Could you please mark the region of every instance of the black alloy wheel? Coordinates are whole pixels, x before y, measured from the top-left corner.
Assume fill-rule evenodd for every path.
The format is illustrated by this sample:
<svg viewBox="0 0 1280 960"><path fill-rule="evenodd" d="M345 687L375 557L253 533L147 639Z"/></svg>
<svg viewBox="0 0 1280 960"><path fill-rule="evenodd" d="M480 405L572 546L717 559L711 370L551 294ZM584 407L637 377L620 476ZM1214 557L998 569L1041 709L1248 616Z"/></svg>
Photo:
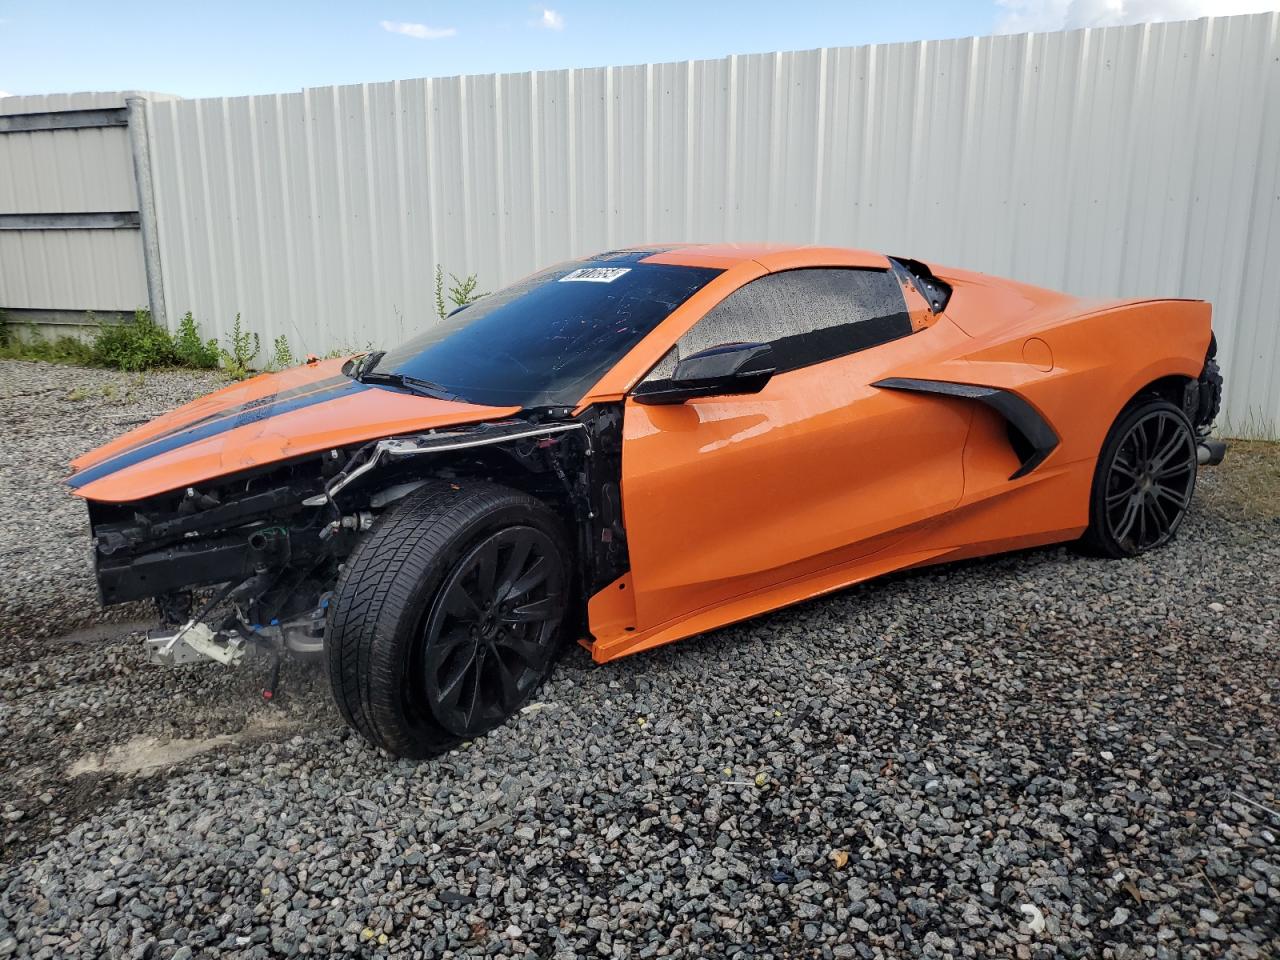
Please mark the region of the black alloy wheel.
<svg viewBox="0 0 1280 960"><path fill-rule="evenodd" d="M1149 399L1131 408L1117 420L1103 448L1094 482L1091 524L1085 540L1110 557L1134 556L1167 543L1175 535L1189 507L1194 492L1198 462L1195 436L1186 415L1177 407L1165 400Z"/></svg>
<svg viewBox="0 0 1280 960"><path fill-rule="evenodd" d="M519 491L484 480L429 481L385 513L347 558L333 594L324 640L331 689L342 718L371 743L399 757L426 758L483 734L516 715L549 674L568 635L573 598L572 553L561 517L546 503Z"/></svg>
<svg viewBox="0 0 1280 960"><path fill-rule="evenodd" d="M556 632L565 612L565 585L557 546L548 534L529 526L507 527L482 539L457 564L442 585L426 621L421 651L422 673L427 698L437 722L456 735L470 738L490 728L518 709L541 680L554 653Z"/></svg>

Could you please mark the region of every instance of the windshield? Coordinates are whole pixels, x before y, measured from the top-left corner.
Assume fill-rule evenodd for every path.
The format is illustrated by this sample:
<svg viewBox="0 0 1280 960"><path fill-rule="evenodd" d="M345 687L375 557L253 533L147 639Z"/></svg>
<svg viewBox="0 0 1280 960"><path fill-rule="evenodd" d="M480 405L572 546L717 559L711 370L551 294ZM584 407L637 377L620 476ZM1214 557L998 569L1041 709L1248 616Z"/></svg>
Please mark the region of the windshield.
<svg viewBox="0 0 1280 960"><path fill-rule="evenodd" d="M574 406L592 385L647 334L721 271L713 269L635 262L577 261L549 269L492 294L460 310L382 356L360 374L398 375L463 401L486 405Z"/></svg>

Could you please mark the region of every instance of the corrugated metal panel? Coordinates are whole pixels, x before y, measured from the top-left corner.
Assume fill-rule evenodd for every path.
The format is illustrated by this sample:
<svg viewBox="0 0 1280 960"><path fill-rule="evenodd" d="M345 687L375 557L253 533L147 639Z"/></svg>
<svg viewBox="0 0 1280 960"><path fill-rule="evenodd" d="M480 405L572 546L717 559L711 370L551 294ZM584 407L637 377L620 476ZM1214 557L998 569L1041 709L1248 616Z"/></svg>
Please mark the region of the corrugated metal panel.
<svg viewBox="0 0 1280 960"><path fill-rule="evenodd" d="M0 231L0 309L81 310L132 310L147 304L147 290L137 229ZM138 206L127 127L110 127L11 132L0 135L0 213L80 213L137 211ZM0 115L122 108L129 93L82 93L0 98ZM142 94L161 99L167 95Z"/></svg>
<svg viewBox="0 0 1280 960"><path fill-rule="evenodd" d="M138 210L127 127L113 127L9 133L0 135L0 213L73 213Z"/></svg>
<svg viewBox="0 0 1280 960"><path fill-rule="evenodd" d="M147 307L147 290L137 229L0 231L0 309L81 310L131 310Z"/></svg>
<svg viewBox="0 0 1280 960"><path fill-rule="evenodd" d="M714 61L410 81L305 90L299 94L159 103L154 106L153 151L167 299L172 317L190 310L221 333L239 311L250 327L310 350L395 341L431 320L433 265L476 274L493 289L547 262L622 244L670 240L780 240L870 247L1097 296L1190 296L1213 300L1227 373L1230 422L1274 432L1280 420L1280 344L1275 306L1280 287L1280 13L1133 27L731 57Z"/></svg>

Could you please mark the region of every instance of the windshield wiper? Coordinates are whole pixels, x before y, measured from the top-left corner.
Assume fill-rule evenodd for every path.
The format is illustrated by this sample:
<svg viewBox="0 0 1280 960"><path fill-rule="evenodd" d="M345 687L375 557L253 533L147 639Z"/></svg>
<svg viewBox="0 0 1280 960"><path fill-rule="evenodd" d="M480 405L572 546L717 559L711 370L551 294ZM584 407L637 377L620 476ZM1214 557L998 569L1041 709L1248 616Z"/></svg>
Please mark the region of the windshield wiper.
<svg viewBox="0 0 1280 960"><path fill-rule="evenodd" d="M404 374L387 372L368 371L360 373L356 378L363 383L399 387L421 395L439 399L459 401L462 399L434 382Z"/></svg>

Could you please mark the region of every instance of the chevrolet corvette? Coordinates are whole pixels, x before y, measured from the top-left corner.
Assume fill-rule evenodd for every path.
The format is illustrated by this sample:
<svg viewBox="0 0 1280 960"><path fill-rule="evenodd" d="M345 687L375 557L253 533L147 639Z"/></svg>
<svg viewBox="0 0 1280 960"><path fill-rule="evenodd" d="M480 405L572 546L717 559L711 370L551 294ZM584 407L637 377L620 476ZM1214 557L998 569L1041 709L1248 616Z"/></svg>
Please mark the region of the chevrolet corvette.
<svg viewBox="0 0 1280 960"><path fill-rule="evenodd" d="M1210 436L1222 389L1207 302L1171 299L1089 300L971 272L863 251L813 247L678 245L613 251L554 266L454 312L393 349L300 366L225 387L75 460L69 484L88 504L97 581L104 604L155 597L167 627L146 638L150 657L173 664L206 657L233 664L249 653L323 656L339 712L370 743L403 757L428 757L500 725L527 703L570 640L604 663L902 569L1071 540L1101 557L1129 558L1169 542L1189 509L1199 466L1221 461L1225 446Z"/></svg>

